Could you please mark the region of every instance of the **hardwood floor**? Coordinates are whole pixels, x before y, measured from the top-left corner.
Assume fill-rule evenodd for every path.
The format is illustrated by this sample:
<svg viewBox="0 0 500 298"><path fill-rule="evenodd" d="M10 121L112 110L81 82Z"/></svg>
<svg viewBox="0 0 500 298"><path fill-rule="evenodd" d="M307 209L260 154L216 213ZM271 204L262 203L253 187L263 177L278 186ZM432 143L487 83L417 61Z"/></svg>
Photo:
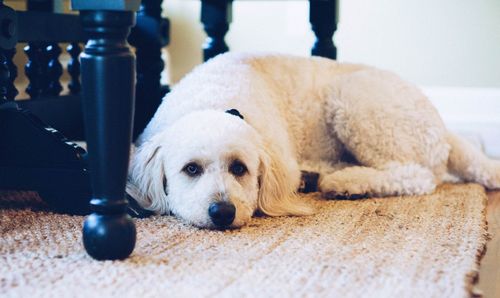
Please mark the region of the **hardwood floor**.
<svg viewBox="0 0 500 298"><path fill-rule="evenodd" d="M439 111L448 129L463 136L481 146L490 157L500 160L500 118L498 112L500 108L500 88L478 88L456 87L431 87L422 89ZM489 232L492 238L487 244L487 250L481 262L478 288L483 294L485 298L500 298L500 191L488 192L489 200L487 210L487 216Z"/></svg>
<svg viewBox="0 0 500 298"><path fill-rule="evenodd" d="M487 211L488 229L492 238L488 243L486 253L481 262L479 278L479 283L477 287L483 294L485 298L496 298L500 297L500 191L488 192L488 204Z"/></svg>

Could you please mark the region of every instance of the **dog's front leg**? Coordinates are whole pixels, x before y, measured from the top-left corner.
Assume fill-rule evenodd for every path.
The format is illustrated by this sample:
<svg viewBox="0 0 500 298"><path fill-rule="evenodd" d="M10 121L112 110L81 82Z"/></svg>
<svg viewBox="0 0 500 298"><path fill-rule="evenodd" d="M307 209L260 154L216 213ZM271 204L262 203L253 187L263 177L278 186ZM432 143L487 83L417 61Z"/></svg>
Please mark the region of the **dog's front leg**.
<svg viewBox="0 0 500 298"><path fill-rule="evenodd" d="M416 195L427 194L433 192L436 186L433 173L428 169L416 164L401 164L396 162L392 162L381 168L375 168L360 166L347 167L339 171L334 172L321 178L319 184L319 189L325 198L349 198L353 199L368 196Z"/></svg>

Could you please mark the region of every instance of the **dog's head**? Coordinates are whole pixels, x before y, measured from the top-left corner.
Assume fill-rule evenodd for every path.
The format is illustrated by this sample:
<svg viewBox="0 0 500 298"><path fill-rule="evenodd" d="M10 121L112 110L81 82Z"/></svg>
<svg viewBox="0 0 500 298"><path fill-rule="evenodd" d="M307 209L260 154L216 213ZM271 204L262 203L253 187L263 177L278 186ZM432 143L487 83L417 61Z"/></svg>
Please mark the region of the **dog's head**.
<svg viewBox="0 0 500 298"><path fill-rule="evenodd" d="M145 208L161 214L172 213L191 224L201 227L214 228L239 227L245 224L257 210L271 216L288 215L300 215L310 213L310 208L296 199L295 190L281 156L275 153L264 142L258 132L239 117L219 111L206 110L191 113L181 118L165 130L142 144L132 155L127 186L127 192Z"/></svg>

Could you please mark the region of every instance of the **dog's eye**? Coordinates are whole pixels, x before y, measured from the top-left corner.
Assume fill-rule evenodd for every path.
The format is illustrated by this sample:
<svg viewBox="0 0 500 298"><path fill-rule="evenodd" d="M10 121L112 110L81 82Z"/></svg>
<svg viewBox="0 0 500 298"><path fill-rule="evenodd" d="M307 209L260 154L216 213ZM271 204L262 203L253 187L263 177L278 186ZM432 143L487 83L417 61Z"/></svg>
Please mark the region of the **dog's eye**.
<svg viewBox="0 0 500 298"><path fill-rule="evenodd" d="M230 165L229 170L233 175L240 177L242 176L248 171L246 167L241 161L237 160L236 160Z"/></svg>
<svg viewBox="0 0 500 298"><path fill-rule="evenodd" d="M183 170L187 175L191 177L195 177L200 175L203 173L203 169L202 168L199 164L192 162L190 163L188 163L183 169Z"/></svg>

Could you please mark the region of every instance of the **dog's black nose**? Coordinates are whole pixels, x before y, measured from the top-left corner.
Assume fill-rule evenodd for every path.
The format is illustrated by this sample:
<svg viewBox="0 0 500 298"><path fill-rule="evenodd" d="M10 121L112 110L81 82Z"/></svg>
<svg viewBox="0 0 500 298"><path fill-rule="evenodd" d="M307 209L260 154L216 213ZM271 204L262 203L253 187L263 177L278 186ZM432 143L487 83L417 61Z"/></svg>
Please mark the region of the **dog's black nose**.
<svg viewBox="0 0 500 298"><path fill-rule="evenodd" d="M226 227L230 225L233 221L235 217L236 209L234 205L230 203L226 202L218 202L216 203L212 203L209 207L208 212L211 219L214 224L218 227Z"/></svg>

